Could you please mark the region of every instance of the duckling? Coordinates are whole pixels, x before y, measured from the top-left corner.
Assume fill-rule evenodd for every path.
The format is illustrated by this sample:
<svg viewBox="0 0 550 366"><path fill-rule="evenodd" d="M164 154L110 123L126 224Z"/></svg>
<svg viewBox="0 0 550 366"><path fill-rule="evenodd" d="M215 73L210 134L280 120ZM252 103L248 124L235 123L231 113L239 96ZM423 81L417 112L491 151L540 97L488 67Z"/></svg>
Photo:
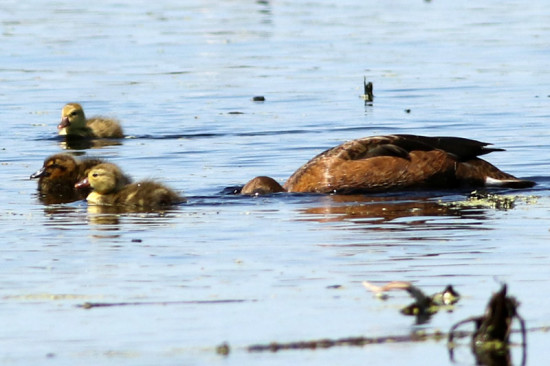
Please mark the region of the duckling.
<svg viewBox="0 0 550 366"><path fill-rule="evenodd" d="M535 182L521 179L500 170L478 156L503 149L487 147L488 143L457 137L432 137L401 134L394 135L367 137L350 141L325 151L316 156L297 170L281 188L288 192L335 193L349 194L414 189L444 189L464 187L487 187L528 188L534 186ZM242 194L253 194L254 190L269 193L280 192L279 187L266 183L265 177L256 177L242 189Z"/></svg>
<svg viewBox="0 0 550 366"><path fill-rule="evenodd" d="M124 138L122 128L117 120L103 117L93 117L89 119L86 119L82 106L77 103L69 103L64 106L62 110L61 122L58 126L58 135L77 137L92 138Z"/></svg>
<svg viewBox="0 0 550 366"><path fill-rule="evenodd" d="M120 205L144 208L156 208L175 204L185 202L185 199L170 189L158 183L148 180L132 184L128 184L124 181L122 172L116 165L108 163L104 163L96 166L91 169L86 178L77 183L75 187L79 189L90 186L92 191L87 198L88 204L101 205Z"/></svg>
<svg viewBox="0 0 550 366"><path fill-rule="evenodd" d="M31 175L29 179L34 179L39 178L38 183L38 190L40 194L40 199L45 203L66 203L84 199L90 193L91 189L85 190L77 190L74 186L77 182L86 177L90 169L95 166L105 162L101 159L95 158L86 158L81 160L77 160L70 154L61 153L52 155L45 159L43 167ZM128 184L132 181L129 177L123 175L122 180Z"/></svg>
<svg viewBox="0 0 550 366"><path fill-rule="evenodd" d="M66 203L71 202L85 198L86 192L79 192L74 188L74 184L84 177L85 177L89 168L102 162L98 159L89 159L79 162L72 156L68 154L58 154L48 157L44 162L43 167L31 175L29 179L34 179L39 178L38 183L38 190L40 194L40 199L46 203Z"/></svg>

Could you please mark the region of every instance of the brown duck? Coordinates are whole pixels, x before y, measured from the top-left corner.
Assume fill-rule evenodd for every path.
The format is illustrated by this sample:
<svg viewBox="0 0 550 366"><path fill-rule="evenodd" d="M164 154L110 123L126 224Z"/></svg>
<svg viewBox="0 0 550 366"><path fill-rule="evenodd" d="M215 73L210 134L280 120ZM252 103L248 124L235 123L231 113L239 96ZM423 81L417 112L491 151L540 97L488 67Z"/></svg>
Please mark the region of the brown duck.
<svg viewBox="0 0 550 366"><path fill-rule="evenodd" d="M121 171L115 164L105 163L94 167L89 171L88 176L74 186L79 189L91 187L92 191L87 197L88 204L100 205L123 206L145 208L157 208L185 202L185 199L170 189L154 181L144 181L132 184L126 184L124 177Z"/></svg>
<svg viewBox="0 0 550 366"><path fill-rule="evenodd" d="M93 117L89 119L86 118L83 109L81 105L77 103L70 103L63 106L61 120L58 126L58 135L73 137L96 138L120 138L124 137L123 131L118 121L112 118L100 117Z"/></svg>
<svg viewBox="0 0 550 366"><path fill-rule="evenodd" d="M495 151L504 151L502 149L487 147L491 144L469 139L454 137L432 137L400 134L394 135L367 137L350 141L325 151L315 157L297 170L282 186L269 177L256 177L243 187L241 194L257 194L285 192L338 193L347 194L416 189L444 189L464 187L493 187L526 188L534 186L534 182L520 179L502 171L478 156Z"/></svg>
<svg viewBox="0 0 550 366"><path fill-rule="evenodd" d="M79 192L74 186L77 182L86 177L89 170L94 166L103 163L103 160L96 158L87 158L79 160L69 154L55 154L45 159L42 168L30 176L31 180L38 178L38 190L40 194L40 199L45 203L66 203L84 199L90 191L83 190ZM122 177L128 184L130 180L127 176Z"/></svg>

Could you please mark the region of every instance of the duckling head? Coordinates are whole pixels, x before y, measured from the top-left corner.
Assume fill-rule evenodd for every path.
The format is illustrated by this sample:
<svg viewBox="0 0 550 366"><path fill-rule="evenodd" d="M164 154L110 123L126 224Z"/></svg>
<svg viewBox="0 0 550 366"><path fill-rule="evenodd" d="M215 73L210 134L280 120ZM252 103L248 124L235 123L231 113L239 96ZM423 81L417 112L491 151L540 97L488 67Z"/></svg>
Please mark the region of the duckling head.
<svg viewBox="0 0 550 366"><path fill-rule="evenodd" d="M69 103L64 106L62 110L61 121L58 126L58 135L67 135L74 134L76 131L86 129L86 118L83 109L81 105L77 103Z"/></svg>
<svg viewBox="0 0 550 366"><path fill-rule="evenodd" d="M31 179L41 178L42 179L46 178L50 180L65 179L68 181L72 180L74 182L78 173L78 165L76 160L69 154L58 154L48 157L44 162L43 167L30 176Z"/></svg>
<svg viewBox="0 0 550 366"><path fill-rule="evenodd" d="M89 172L87 177L75 185L76 188L83 188L89 186L91 186L94 191L99 194L108 194L117 192L123 188L126 180L122 172L116 165L108 163L103 163L92 168Z"/></svg>

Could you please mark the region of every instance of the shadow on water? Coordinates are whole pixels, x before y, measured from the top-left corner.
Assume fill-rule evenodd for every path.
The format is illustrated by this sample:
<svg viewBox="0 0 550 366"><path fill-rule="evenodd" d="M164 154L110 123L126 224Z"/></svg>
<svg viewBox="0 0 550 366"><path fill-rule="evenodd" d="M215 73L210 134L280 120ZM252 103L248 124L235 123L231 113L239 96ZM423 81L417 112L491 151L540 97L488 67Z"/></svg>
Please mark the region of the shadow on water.
<svg viewBox="0 0 550 366"><path fill-rule="evenodd" d="M100 139L61 136L57 135L51 136L46 136L35 139L37 141L58 141L61 148L66 149L81 150L106 147L107 146L117 146L122 145L125 139L152 140L167 140L190 139L216 138L225 137L244 137L267 136L272 136L314 134L321 134L329 132L333 133L337 132L356 131L367 131L366 127L363 126L359 127L329 128L277 130L240 132L214 133L205 133L201 132L197 133L172 134L158 135L131 135L127 136L123 139L110 139L106 138Z"/></svg>

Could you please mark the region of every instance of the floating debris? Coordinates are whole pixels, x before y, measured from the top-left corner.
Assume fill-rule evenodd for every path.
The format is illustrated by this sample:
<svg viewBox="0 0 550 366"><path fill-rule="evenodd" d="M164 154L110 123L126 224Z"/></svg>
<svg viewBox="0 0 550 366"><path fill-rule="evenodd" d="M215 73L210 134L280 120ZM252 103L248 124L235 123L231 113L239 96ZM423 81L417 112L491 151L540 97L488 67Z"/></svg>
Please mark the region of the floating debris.
<svg viewBox="0 0 550 366"><path fill-rule="evenodd" d="M416 316L419 324L426 322L431 316L443 308L445 308L449 311L453 310L452 306L459 300L460 296L450 284L442 291L431 296L427 296L417 287L406 281L394 281L380 287L363 280L363 286L368 290L372 292L379 298L386 299L381 295L388 291L399 290L406 290L416 301L400 310L402 314L407 315Z"/></svg>
<svg viewBox="0 0 550 366"><path fill-rule="evenodd" d="M436 332L428 334L424 331L416 331L418 332L413 332L409 335L399 336L375 337L351 337L336 339L320 339L316 340L282 343L274 342L267 344L252 345L247 348L248 352L266 352L264 351L275 352L285 350L303 350L307 349L311 350L331 348L337 346L363 346L371 344L397 343L404 342L416 342L425 341L429 339L434 339L439 340L445 335L440 332Z"/></svg>
<svg viewBox="0 0 550 366"><path fill-rule="evenodd" d="M493 294L487 306L484 316L473 317L463 320L453 325L449 333L448 341L450 356L453 361L453 351L456 346L453 341L458 327L469 322L473 322L475 326L475 330L472 335L471 345L472 351L476 358L477 364L488 365L511 365L511 357L509 351L511 327L514 318L518 319L521 327L523 356L521 365L525 365L526 357L526 329L524 319L517 313L518 301L513 297L507 296L507 286L504 284L499 292Z"/></svg>
<svg viewBox="0 0 550 366"><path fill-rule="evenodd" d="M257 102L263 102L265 101L265 97L263 96L254 96L252 99L252 101Z"/></svg>
<svg viewBox="0 0 550 366"><path fill-rule="evenodd" d="M371 82L366 83L366 77L364 77L364 94L360 96L364 101L365 99L365 103L372 103L374 98L373 93L373 83Z"/></svg>
<svg viewBox="0 0 550 366"><path fill-rule="evenodd" d="M229 355L230 351L230 345L225 342L216 347L216 353L220 355L226 356Z"/></svg>
<svg viewBox="0 0 550 366"><path fill-rule="evenodd" d="M490 193L488 191L480 190L473 190L470 194L467 200L465 201L441 202L441 204L451 207L465 208L470 207L484 207L493 208L499 210L506 210L513 209L517 201L523 202L527 204L534 204L537 200L536 196L505 195Z"/></svg>
<svg viewBox="0 0 550 366"><path fill-rule="evenodd" d="M154 305L163 305L161 306L170 305L197 304L220 304L235 303L254 302L257 300L230 299L225 300L207 300L185 301L186 300L178 301L159 301L129 302L107 303L98 303L86 302L76 306L85 309L89 309L103 307L135 306Z"/></svg>

